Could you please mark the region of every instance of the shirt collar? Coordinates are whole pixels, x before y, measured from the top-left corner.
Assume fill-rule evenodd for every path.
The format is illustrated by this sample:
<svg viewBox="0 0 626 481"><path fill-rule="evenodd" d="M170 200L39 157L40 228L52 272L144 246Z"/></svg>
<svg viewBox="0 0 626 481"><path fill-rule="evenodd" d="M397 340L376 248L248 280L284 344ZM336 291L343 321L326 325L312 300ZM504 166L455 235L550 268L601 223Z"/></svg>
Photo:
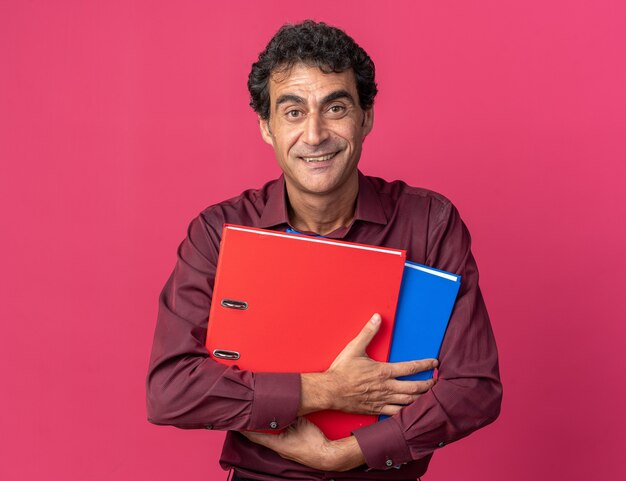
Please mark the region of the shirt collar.
<svg viewBox="0 0 626 481"><path fill-rule="evenodd" d="M358 170L359 182L359 190L355 214L355 220L377 223L383 225L387 223L387 218L379 194L367 177ZM284 176L282 176L269 186L267 201L262 213L259 227L263 228L267 228L289 223L287 207Z"/></svg>

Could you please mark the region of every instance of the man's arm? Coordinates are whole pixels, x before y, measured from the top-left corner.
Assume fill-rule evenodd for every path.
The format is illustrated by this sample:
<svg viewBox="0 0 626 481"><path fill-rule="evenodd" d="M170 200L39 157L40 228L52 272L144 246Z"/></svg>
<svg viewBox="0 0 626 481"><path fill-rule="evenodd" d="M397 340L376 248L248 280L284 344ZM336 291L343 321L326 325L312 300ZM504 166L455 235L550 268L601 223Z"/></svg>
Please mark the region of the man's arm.
<svg viewBox="0 0 626 481"><path fill-rule="evenodd" d="M392 380L396 376L424 369L420 363L405 363L390 369L365 357L362 339L348 347L336 367L323 373L301 375L297 373L256 373L221 364L210 358L205 346L207 323L216 271L220 236L211 225L222 225L222 219L210 224L201 216L192 221L187 237L178 249L178 262L160 297L159 311L147 381L147 397L148 419L155 424L166 424L186 428L204 428L228 430L259 430L284 428L296 420L297 415L324 409L340 409L369 414L383 412L391 414L398 409L393 403L411 401L431 386L428 382L405 384ZM363 331L374 333L379 325L369 323Z"/></svg>
<svg viewBox="0 0 626 481"><path fill-rule="evenodd" d="M502 394L502 387L500 382L497 350L488 314L479 288L477 266L470 249L471 241L470 236L457 211L452 204L447 202L432 221L435 227L429 237L429 245L426 263L437 268L457 273L462 276L461 286L440 353L437 384L431 390L390 418L355 431L354 434L369 466L373 468L384 469L424 457L435 450L464 437L495 420L499 416Z"/></svg>
<svg viewBox="0 0 626 481"><path fill-rule="evenodd" d="M285 458L321 471L332 472L346 471L365 464L365 459L356 439L352 436L330 442L319 429L304 418L299 418L297 422L279 435L273 435L250 432L242 433L250 440L275 451Z"/></svg>
<svg viewBox="0 0 626 481"><path fill-rule="evenodd" d="M399 381L394 378L436 368L438 364L437 360L431 359L392 364L373 361L367 355L365 350L380 328L380 316L375 314L359 333L337 357L330 368L325 373L313 374L302 374L303 393L310 388L309 403L313 403L320 399L314 410L321 409L336 409L345 411L392 415L398 413L404 405L413 402L434 385L435 381ZM274 450L284 458L324 471L346 471L365 464L365 457L355 437L351 436L333 441L328 440L317 427L302 417L279 436L250 432L242 433L252 441ZM344 392L344 397L334 402L326 399L325 386L329 384ZM310 412L304 400L298 415ZM372 393L368 398L361 394L369 390L379 390L376 394Z"/></svg>
<svg viewBox="0 0 626 481"><path fill-rule="evenodd" d="M272 426L285 427L295 420L300 401L300 379L298 373L254 373L218 363L209 357L205 344L209 311L211 303L219 250L220 232L211 226L222 225L222 218L210 223L202 215L192 221L186 238L179 247L177 265L160 295L158 316L147 380L147 400L148 418L152 423L172 425L183 428L237 429L268 429Z"/></svg>
<svg viewBox="0 0 626 481"><path fill-rule="evenodd" d="M282 437L276 437L245 433L250 439L273 449L282 456L319 469L338 471L350 469L365 463L371 468L386 469L424 457L438 448L464 437L495 420L499 413L502 393L498 367L497 351L488 316L478 285L478 272L470 248L470 237L455 208L449 203L441 214L431 237L429 265L462 275L462 284L441 351L438 379L434 387L390 418L356 430L354 436L330 442L314 427L298 424Z"/></svg>

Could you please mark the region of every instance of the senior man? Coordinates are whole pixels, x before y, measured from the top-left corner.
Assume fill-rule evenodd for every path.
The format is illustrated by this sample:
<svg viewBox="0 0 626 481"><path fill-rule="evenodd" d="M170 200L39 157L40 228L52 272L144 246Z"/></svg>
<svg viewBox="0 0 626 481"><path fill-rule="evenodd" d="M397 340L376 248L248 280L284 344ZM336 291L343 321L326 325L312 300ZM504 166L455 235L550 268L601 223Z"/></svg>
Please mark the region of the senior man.
<svg viewBox="0 0 626 481"><path fill-rule="evenodd" d="M309 20L296 25L284 25L274 36L251 69L248 82L252 106L258 116L262 138L272 146L283 175L261 187L207 208L192 223L178 253L178 262L161 295L159 312L147 382L148 417L151 422L187 428L228 430L220 462L225 469L234 469L234 479L275 480L293 479L412 480L424 474L434 451L497 419L501 398L497 351L488 316L479 288L477 267L470 250L470 236L455 207L445 197L428 190L366 176L357 169L363 142L375 123L373 106L376 89L374 64L365 51L340 29ZM376 313L324 373L266 373L241 370L212 361L205 347L208 313L210 308L223 223L237 224L283 231L289 229L353 242L405 249L410 260L462 275L461 286L438 361L429 359L393 364L372 361L364 351L381 323ZM331 441L301 415L327 409L367 414L388 414L392 417L354 431L350 437ZM396 377L438 367L438 381L398 381ZM269 429L285 429L278 435L253 432Z"/></svg>

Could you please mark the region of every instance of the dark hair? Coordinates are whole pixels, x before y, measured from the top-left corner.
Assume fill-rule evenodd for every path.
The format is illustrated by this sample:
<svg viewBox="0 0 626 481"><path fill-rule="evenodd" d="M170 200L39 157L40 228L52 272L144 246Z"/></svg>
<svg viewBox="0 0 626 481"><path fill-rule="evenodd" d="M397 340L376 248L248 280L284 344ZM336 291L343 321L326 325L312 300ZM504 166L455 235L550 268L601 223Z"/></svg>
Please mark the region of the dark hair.
<svg viewBox="0 0 626 481"><path fill-rule="evenodd" d="M299 62L318 67L325 73L340 73L351 68L355 75L360 107L366 110L372 106L377 92L374 63L364 50L349 36L341 30L321 22L306 20L299 24L284 24L273 37L252 67L248 80L248 87L251 97L250 105L262 119L268 119L270 111L269 84L270 75L278 71L288 70Z"/></svg>

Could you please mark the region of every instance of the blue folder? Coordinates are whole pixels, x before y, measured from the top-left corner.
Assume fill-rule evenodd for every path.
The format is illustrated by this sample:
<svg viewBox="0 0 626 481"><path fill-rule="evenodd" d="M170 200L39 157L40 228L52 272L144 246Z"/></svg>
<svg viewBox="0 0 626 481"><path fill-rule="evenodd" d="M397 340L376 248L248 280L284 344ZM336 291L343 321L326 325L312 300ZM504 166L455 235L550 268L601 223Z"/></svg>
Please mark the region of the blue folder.
<svg viewBox="0 0 626 481"><path fill-rule="evenodd" d="M407 261L405 265L397 309L389 359L390 362L397 362L438 357L441 346L460 286L460 276L415 263ZM412 380L427 380L433 378L433 369L412 375L398 378Z"/></svg>

